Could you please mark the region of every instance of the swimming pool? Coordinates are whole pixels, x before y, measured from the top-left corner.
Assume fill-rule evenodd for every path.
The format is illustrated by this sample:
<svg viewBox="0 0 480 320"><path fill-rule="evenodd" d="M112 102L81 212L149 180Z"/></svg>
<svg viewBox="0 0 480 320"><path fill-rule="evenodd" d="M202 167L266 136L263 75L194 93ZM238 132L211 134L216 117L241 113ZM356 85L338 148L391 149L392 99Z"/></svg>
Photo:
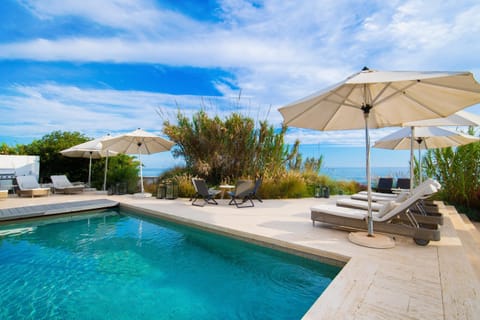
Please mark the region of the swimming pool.
<svg viewBox="0 0 480 320"><path fill-rule="evenodd" d="M189 227L147 217L123 210L113 209L103 212L68 216L28 223L0 226L0 268L2 272L0 280L0 319L298 319L302 317L340 270L340 268Z"/></svg>

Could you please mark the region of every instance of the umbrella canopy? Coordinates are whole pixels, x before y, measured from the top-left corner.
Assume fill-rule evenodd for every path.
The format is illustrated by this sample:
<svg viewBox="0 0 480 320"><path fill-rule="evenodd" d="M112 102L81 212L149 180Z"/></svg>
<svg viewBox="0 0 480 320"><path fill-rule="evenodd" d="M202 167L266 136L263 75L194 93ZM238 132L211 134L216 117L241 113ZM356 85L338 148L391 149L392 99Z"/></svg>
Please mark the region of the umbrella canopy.
<svg viewBox="0 0 480 320"><path fill-rule="evenodd" d="M410 150L411 137L418 143L418 147L423 149L442 148L453 146L458 146L478 141L480 138L459 132L436 127L416 127L413 136L411 128L403 128L379 140L374 144L373 148L379 148L397 150Z"/></svg>
<svg viewBox="0 0 480 320"><path fill-rule="evenodd" d="M405 123L401 126L408 127L414 127L445 126L480 126L480 116L469 112L463 111L459 111L445 118L429 119L410 122Z"/></svg>
<svg viewBox="0 0 480 320"><path fill-rule="evenodd" d="M479 141L480 138L455 131L444 129L437 127L413 127L409 128L403 128L379 140L374 144L373 148L379 148L397 150L411 150L410 159L410 178L413 182L413 152L412 141L416 141L418 149L419 168L422 169L421 160L421 149L443 148L463 145ZM422 174L418 174L420 183L422 179Z"/></svg>
<svg viewBox="0 0 480 320"><path fill-rule="evenodd" d="M88 184L90 187L91 181L91 171L92 159L99 159L104 157L108 157L110 155L114 155L118 153L116 152L107 150L103 150L102 142L106 139L110 138L110 134L102 137L79 144L59 152L66 157L83 158L89 158L89 167ZM107 167L107 161L106 163L105 169L104 186L105 191L105 183Z"/></svg>
<svg viewBox="0 0 480 320"><path fill-rule="evenodd" d="M373 237L373 225L371 205L370 153L369 128L377 128L391 126L397 126L410 121L446 117L466 107L480 102L480 85L475 80L470 72L425 72L375 71L365 68L360 72L355 74L335 85L279 109L287 126L292 126L320 130L341 130L365 128L366 146L366 170L368 195L368 235Z"/></svg>
<svg viewBox="0 0 480 320"><path fill-rule="evenodd" d="M330 130L363 129L365 124L362 114L369 111L368 128L378 128L392 126L398 126L411 121L444 117L448 116L466 107L480 102L480 86L475 80L470 72L385 72L366 69L335 85L279 109L284 118L287 125L318 130Z"/></svg>
<svg viewBox="0 0 480 320"><path fill-rule="evenodd" d="M445 118L422 120L409 122L402 125L410 127L412 132L415 131L416 127L443 126L480 126L480 116L475 114L464 111L459 111ZM413 154L415 135L411 133L410 160L410 175L411 179L414 176L413 171ZM419 179L421 182L421 174ZM419 157L420 155L420 149L419 151ZM411 184L411 188L414 186ZM421 158L418 160L421 161Z"/></svg>
<svg viewBox="0 0 480 320"><path fill-rule="evenodd" d="M138 154L140 163L141 193L144 194L141 154L152 154L170 150L174 145L174 143L151 133L145 131L141 129L137 129L137 130L121 135L107 139L102 142L103 150L107 149L126 154Z"/></svg>

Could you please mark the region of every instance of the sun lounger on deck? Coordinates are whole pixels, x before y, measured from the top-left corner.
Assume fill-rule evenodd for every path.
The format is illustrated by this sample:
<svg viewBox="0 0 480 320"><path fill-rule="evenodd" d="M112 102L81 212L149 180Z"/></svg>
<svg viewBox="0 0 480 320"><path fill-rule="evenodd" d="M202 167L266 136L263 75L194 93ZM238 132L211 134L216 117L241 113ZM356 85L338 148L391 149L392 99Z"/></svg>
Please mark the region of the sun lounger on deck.
<svg viewBox="0 0 480 320"><path fill-rule="evenodd" d="M412 237L418 245L426 245L430 241L436 241L440 240L440 232L437 224L423 219L411 213L410 208L423 198L434 193L438 190L435 182L431 180L415 189L417 191L400 203L393 201L386 202L379 211L372 212L375 231L402 235ZM311 208L311 214L312 224L317 221L342 227L365 230L367 227L367 218L368 214L367 210L348 208L331 205L319 205Z"/></svg>
<svg viewBox="0 0 480 320"><path fill-rule="evenodd" d="M0 200L4 200L8 198L8 190L0 190Z"/></svg>
<svg viewBox="0 0 480 320"><path fill-rule="evenodd" d="M381 193L385 193L387 194L391 193L391 190L393 186L393 178L389 178L379 178L379 180L376 188L375 188L377 192Z"/></svg>
<svg viewBox="0 0 480 320"><path fill-rule="evenodd" d="M375 203L379 201L380 205L375 205L372 207L378 208L382 205L380 204L389 201L395 201L399 202L405 200L410 194L410 190L406 190L397 194L384 194L372 192L372 202ZM411 210L416 211L422 211L422 213L426 213L439 214L439 208L434 202L426 200L429 197L425 197L420 201L416 207ZM435 180L431 179L427 179L418 186L412 190L413 194L417 190L428 184L433 184L437 189L441 189L441 185ZM358 193L351 196L351 199L355 200L368 201L368 195L367 191L362 191ZM342 205L351 207L358 203L355 207L363 206L355 201L350 202L343 200L339 203Z"/></svg>
<svg viewBox="0 0 480 320"><path fill-rule="evenodd" d="M427 194L429 195L422 196L414 205L409 208L411 214L419 221L423 223L427 223L434 224L443 225L443 216L440 212L438 207L434 206L426 205L422 199L432 196L432 194ZM368 201L364 200L359 200L348 198L341 198L336 201L336 205L342 207L353 208L365 210L368 210ZM373 202L371 204L372 211L378 211L382 209L384 205L389 203L390 201L394 201L397 205L402 202L406 200L411 195L408 193L404 193L398 197L394 200L385 200L381 201ZM415 192L421 191L420 189L416 189Z"/></svg>
<svg viewBox="0 0 480 320"><path fill-rule="evenodd" d="M401 194L388 194L384 193L372 192L371 194L373 203L374 202L381 201L387 201L394 200ZM352 200L353 199L367 201L367 197L368 195L367 191L362 191L358 193L351 195Z"/></svg>
<svg viewBox="0 0 480 320"><path fill-rule="evenodd" d="M71 194L84 192L83 191L85 187L83 184L72 184L65 175L53 175L50 177L54 188L54 192L57 193Z"/></svg>
<svg viewBox="0 0 480 320"><path fill-rule="evenodd" d="M42 188L38 183L35 176L17 176L16 179L18 187L17 194L20 196L25 196L32 197L32 198L36 196L48 196L50 192L50 188Z"/></svg>
<svg viewBox="0 0 480 320"><path fill-rule="evenodd" d="M410 190L410 178L397 178L396 189Z"/></svg>

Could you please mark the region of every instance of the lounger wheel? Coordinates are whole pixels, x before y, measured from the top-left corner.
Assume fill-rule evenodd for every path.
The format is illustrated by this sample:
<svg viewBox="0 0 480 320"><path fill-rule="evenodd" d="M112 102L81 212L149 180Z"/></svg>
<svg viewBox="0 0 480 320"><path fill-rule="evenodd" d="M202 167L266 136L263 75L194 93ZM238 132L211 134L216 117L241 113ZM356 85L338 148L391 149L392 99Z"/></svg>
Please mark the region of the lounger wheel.
<svg viewBox="0 0 480 320"><path fill-rule="evenodd" d="M414 238L415 243L420 246L427 246L429 244L430 240L422 239Z"/></svg>

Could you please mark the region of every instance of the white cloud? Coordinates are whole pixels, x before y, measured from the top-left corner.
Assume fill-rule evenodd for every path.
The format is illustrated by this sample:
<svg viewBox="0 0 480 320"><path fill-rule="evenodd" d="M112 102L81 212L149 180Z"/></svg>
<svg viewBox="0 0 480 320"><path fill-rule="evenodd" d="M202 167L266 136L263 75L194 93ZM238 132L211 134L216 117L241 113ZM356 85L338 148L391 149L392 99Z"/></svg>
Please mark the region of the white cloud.
<svg viewBox="0 0 480 320"><path fill-rule="evenodd" d="M388 1L384 2L328 1L311 1L306 3L266 0L254 6L251 1L235 0L223 0L217 13L219 21L199 21L180 13L164 9L152 1L38 0L22 0L23 5L43 20L70 16L79 17L100 26L106 26L117 32L116 36L97 38L80 34L75 37L32 39L21 42L3 42L0 46L0 59L21 59L47 61L103 61L157 63L166 65L223 68L234 74L243 95L241 106L236 106L234 96L239 94L218 81L217 87L231 106L254 117L265 117L270 106L269 120L274 123L282 122L277 108L341 80L366 65L376 69L469 70L479 74L478 57L480 53L480 43L477 38L480 31L480 5L475 1ZM83 130L96 137L107 123L113 131L140 127L155 128L162 122L154 115L156 107L162 107L168 115L176 110L175 101L187 112L194 112L202 102L200 97L167 95L141 92L120 92L112 90L89 90L72 87L39 84L31 87L18 87L17 96L0 96L13 111L10 119L29 119L28 115L37 110L53 110L50 114L36 117L32 133L42 128L63 128ZM297 133L306 141L321 141L327 143L347 142L354 145L363 145L363 131L325 133L297 132L288 135L291 141ZM218 107L218 98L204 97L204 104L219 113L227 112Z"/></svg>
<svg viewBox="0 0 480 320"><path fill-rule="evenodd" d="M43 20L55 19L57 17L62 17L69 16L82 18L102 26L113 28L117 30L122 31L133 36L150 35L154 35L160 32L169 32L199 28L201 25L182 15L169 10L162 10L155 5L153 1L143 0L121 0L109 1L87 0L78 1L76 0L22 0L21 3L29 10L39 18Z"/></svg>
<svg viewBox="0 0 480 320"><path fill-rule="evenodd" d="M0 95L3 109L9 111L2 114L0 129L5 136L25 137L26 132L32 138L38 138L54 130L73 131L79 131L91 137L97 137L109 133L115 134L133 130L139 127L160 134L165 120L175 121L178 110L189 116L201 109L224 118L233 110L252 117L256 119L259 113L267 113L268 107L248 105L247 101L242 98L238 102L232 97L214 97L182 96L136 91L125 91L90 89L83 89L72 86L65 86L49 84L35 86L17 86L10 89L14 93Z"/></svg>

